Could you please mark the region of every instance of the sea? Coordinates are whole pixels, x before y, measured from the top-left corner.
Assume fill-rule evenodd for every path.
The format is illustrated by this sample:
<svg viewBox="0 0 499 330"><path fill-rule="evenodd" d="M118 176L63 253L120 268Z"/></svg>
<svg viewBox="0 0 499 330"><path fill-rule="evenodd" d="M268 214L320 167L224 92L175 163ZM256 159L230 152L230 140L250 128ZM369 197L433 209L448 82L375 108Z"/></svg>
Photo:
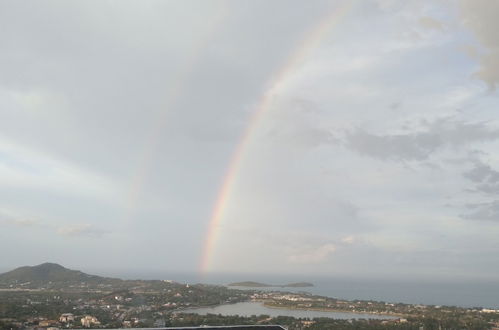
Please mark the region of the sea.
<svg viewBox="0 0 499 330"><path fill-rule="evenodd" d="M193 273L133 272L126 272L99 274L105 276L114 276L127 279L150 279L171 280L182 283L190 284L203 283L207 284L224 285L235 282L246 281L253 281L270 284L281 284L297 282L311 282L314 287L290 288L240 288L244 289L251 289L293 292L303 292L340 299L355 300L366 300L381 301L391 303L403 303L445 306L476 307L499 309L499 275L497 281L488 280L474 281L459 280L447 281L426 279L422 280L408 279L368 279L342 277L308 276L246 274L209 274L201 276Z"/></svg>

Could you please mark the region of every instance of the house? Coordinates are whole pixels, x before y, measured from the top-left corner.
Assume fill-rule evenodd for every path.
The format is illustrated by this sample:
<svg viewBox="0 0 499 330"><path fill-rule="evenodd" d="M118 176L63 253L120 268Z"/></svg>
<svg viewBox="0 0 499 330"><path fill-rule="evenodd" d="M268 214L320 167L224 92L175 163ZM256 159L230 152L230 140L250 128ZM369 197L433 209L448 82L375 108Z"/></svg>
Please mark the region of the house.
<svg viewBox="0 0 499 330"><path fill-rule="evenodd" d="M65 323L73 322L75 319L73 314L71 313L62 313L59 319L60 322Z"/></svg>
<svg viewBox="0 0 499 330"><path fill-rule="evenodd" d="M83 327L87 327L96 326L100 325L100 323L96 317L90 316L88 315L81 318L81 324Z"/></svg>

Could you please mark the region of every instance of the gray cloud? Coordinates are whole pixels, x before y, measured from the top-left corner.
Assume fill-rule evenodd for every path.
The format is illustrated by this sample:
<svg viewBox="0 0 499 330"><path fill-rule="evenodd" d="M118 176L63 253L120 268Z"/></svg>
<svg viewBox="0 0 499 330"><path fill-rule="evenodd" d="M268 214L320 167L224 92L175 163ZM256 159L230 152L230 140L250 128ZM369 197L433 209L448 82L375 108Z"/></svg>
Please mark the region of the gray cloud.
<svg viewBox="0 0 499 330"><path fill-rule="evenodd" d="M472 204L468 204L467 207L472 210L462 215L463 219L475 220L499 221L499 199L491 202L486 203Z"/></svg>
<svg viewBox="0 0 499 330"><path fill-rule="evenodd" d="M236 164L221 224L223 248L218 250L220 265L233 271L320 272L350 268L352 273L393 264L394 275L402 262L441 233L457 239L470 234L480 248L493 234L481 231L484 224L469 221L462 227L449 225L444 218L455 217L454 210L440 208L444 201L462 208L462 196L446 199L476 185L473 202L495 201L496 171L469 160L486 158L468 153L475 148L492 155L497 143L480 143L499 139L495 127L497 99L483 97L480 87L465 78L478 67L475 61L456 52L465 39L448 2L413 4L393 0L393 6L381 10L369 1L360 1L328 31L320 29L342 1L316 0L305 6L294 0L277 0L188 2L151 0L144 4L131 1L109 2L0 2L0 120L0 201L9 218L0 219L2 237L0 259L6 268L49 256L52 260L82 262L97 268L122 267L124 258L137 259L136 267L146 269L152 265L165 270L197 270L202 243L222 183L237 149L241 160ZM364 239L378 245L389 244L408 251L396 262L379 249L380 259L373 258L373 249L359 246ZM397 126L406 118L442 118L455 108L464 109L451 118ZM430 273L445 257L424 256L421 266ZM487 217L476 213L486 205L468 209L468 216ZM444 33L439 33L442 24L427 16L445 19ZM157 250L165 251L164 261L154 259ZM483 58L483 80L491 67ZM432 244L450 245L446 239L433 239ZM20 240L26 243L14 251L8 248ZM444 159L457 149L454 164ZM263 95L272 97L264 102L266 109L259 108ZM249 120L260 110L264 110L255 123ZM414 163L379 163L379 159ZM248 131L246 147L239 143ZM468 24L472 28L482 23L478 20ZM299 264L311 261L310 269ZM463 251L456 243L456 255Z"/></svg>
<svg viewBox="0 0 499 330"><path fill-rule="evenodd" d="M0 222L6 224L8 224L21 227L45 227L45 225L38 221L33 219L18 218L14 218L3 215L0 215Z"/></svg>
<svg viewBox="0 0 499 330"><path fill-rule="evenodd" d="M437 148L437 137L424 133L405 135L378 135L372 134L361 129L349 133L346 138L346 146L362 154L376 158L387 160L422 160L428 158L429 154Z"/></svg>
<svg viewBox="0 0 499 330"><path fill-rule="evenodd" d="M77 225L71 225L59 227L57 231L59 235L66 236L79 237L83 236L96 237L100 237L108 232L88 224L79 224Z"/></svg>
<svg viewBox="0 0 499 330"><path fill-rule="evenodd" d="M303 264L324 262L329 256L335 252L337 248L335 244L331 243L327 243L315 248L305 250L298 253L292 254L288 256L288 261L295 263L303 263Z"/></svg>
<svg viewBox="0 0 499 330"><path fill-rule="evenodd" d="M268 137L283 145L289 145L295 147L313 148L325 144L329 144L338 142L333 134L331 129L320 124L320 118L324 115L324 111L319 108L317 104L309 100L301 99L294 99L287 102L283 105L279 105L272 110L272 120L275 124L270 127L267 132Z"/></svg>
<svg viewBox="0 0 499 330"><path fill-rule="evenodd" d="M108 232L89 224L76 223L63 225L57 225L51 222L45 221L38 219L27 217L22 217L2 212L0 215L0 223L17 227L32 231L35 230L47 230L50 232L55 232L60 235L65 236L77 236L100 237Z"/></svg>
<svg viewBox="0 0 499 330"><path fill-rule="evenodd" d="M0 224L3 224L23 228L33 228L31 229L39 228L37 229L46 228L52 228L47 222L32 216L27 216L19 215L18 213L0 209Z"/></svg>
<svg viewBox="0 0 499 330"><path fill-rule="evenodd" d="M499 194L499 171L494 170L488 165L484 164L480 162L476 162L474 167L470 170L464 173L463 176L468 179L475 183L476 183L475 190L483 193L490 194Z"/></svg>
<svg viewBox="0 0 499 330"><path fill-rule="evenodd" d="M394 110L394 111L397 110L401 109L403 107L403 103L399 101L395 102L394 102L388 105L389 109Z"/></svg>
<svg viewBox="0 0 499 330"><path fill-rule="evenodd" d="M429 29L442 31L444 29L444 25L440 21L433 18L432 17L424 16L419 19L419 24L425 28Z"/></svg>
<svg viewBox="0 0 499 330"><path fill-rule="evenodd" d="M495 183L499 181L499 172L494 170L488 165L481 163L477 163L475 167L467 172L465 172L464 176L474 182L490 182Z"/></svg>
<svg viewBox="0 0 499 330"><path fill-rule="evenodd" d="M445 118L430 122L422 122L422 130L409 133L379 135L370 133L362 129L357 129L346 134L345 139L345 145L349 148L361 154L375 158L384 160L405 161L419 161L428 159L432 153L445 147L461 147L472 143L484 141L491 141L499 138L499 129L492 128L484 122L470 123L454 120L450 118Z"/></svg>

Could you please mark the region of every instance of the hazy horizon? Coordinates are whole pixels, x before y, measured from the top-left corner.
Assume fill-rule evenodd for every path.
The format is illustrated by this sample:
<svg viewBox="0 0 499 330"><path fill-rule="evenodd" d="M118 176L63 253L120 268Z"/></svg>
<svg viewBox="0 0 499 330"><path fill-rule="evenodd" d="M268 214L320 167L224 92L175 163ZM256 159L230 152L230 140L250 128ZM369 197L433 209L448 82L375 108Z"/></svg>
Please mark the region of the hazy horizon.
<svg viewBox="0 0 499 330"><path fill-rule="evenodd" d="M280 1L50 1L0 1L0 207L0 270L50 261L87 272L138 269L148 272L181 272L205 275L220 273L307 276L394 279L494 281L499 273L499 101L497 89L499 81L499 2L480 0L434 1Z"/></svg>
<svg viewBox="0 0 499 330"><path fill-rule="evenodd" d="M182 283L228 284L233 282L246 281L255 281L270 284L280 284L300 282L310 282L313 284L314 280L333 282L338 281L345 281L364 282L372 284L385 282L398 283L414 283L428 284L445 283L452 284L475 283L479 284L482 283L499 284L497 277L471 277L457 275L452 277L436 276L412 276L408 273L401 277L400 274L372 274L368 273L360 274L344 274L312 273L258 272L243 272L233 271L202 273L194 271L184 271L176 269L157 269L145 267L137 268L94 268L75 265L59 264L67 269L81 271L90 275L95 275L105 277L112 277L127 280L171 280ZM34 264L32 265L20 265L13 268L5 268L0 267L0 274L25 266L32 267L40 264ZM49 261L46 263L55 263Z"/></svg>

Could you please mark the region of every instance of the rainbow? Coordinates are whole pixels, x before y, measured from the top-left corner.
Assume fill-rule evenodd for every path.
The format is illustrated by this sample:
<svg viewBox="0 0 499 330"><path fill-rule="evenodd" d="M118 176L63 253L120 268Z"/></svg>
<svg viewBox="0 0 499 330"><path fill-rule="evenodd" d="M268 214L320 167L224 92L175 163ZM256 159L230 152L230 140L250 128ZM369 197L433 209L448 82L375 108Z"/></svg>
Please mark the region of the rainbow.
<svg viewBox="0 0 499 330"><path fill-rule="evenodd" d="M203 274L209 272L211 263L219 236L219 229L226 210L236 177L241 167L247 150L253 135L262 121L265 114L269 109L272 102L273 97L286 80L290 78L290 74L320 43L335 26L339 24L354 7L355 0L345 0L342 4L337 7L328 15L316 25L298 45L295 50L288 58L284 65L275 73L270 81L269 88L262 96L249 120L249 122L240 139L230 160L228 168L216 200L205 236L206 238L203 247L200 265L200 273Z"/></svg>

